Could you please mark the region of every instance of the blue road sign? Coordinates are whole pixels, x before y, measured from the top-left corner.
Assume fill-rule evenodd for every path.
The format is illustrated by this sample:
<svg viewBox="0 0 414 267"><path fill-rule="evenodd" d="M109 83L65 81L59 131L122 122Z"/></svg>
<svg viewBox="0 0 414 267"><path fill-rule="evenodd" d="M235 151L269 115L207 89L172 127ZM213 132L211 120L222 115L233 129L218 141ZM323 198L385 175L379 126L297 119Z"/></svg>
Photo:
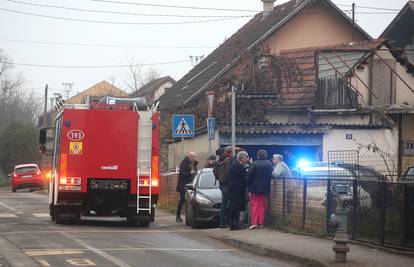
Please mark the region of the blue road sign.
<svg viewBox="0 0 414 267"><path fill-rule="evenodd" d="M208 137L209 140L214 140L215 138L215 118L211 117L210 116L207 120Z"/></svg>
<svg viewBox="0 0 414 267"><path fill-rule="evenodd" d="M173 115L172 118L172 137L175 138L190 137L194 137L194 125L195 120L193 115Z"/></svg>

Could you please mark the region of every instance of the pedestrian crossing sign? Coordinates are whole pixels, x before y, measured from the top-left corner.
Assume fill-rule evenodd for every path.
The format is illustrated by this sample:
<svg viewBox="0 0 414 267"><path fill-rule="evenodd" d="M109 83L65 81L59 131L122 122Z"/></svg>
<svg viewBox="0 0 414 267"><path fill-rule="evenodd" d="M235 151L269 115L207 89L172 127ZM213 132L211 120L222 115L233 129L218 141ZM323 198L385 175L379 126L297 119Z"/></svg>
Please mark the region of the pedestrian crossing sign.
<svg viewBox="0 0 414 267"><path fill-rule="evenodd" d="M192 115L173 115L172 118L172 137L176 138L176 137L180 138L181 137L194 137L194 116Z"/></svg>

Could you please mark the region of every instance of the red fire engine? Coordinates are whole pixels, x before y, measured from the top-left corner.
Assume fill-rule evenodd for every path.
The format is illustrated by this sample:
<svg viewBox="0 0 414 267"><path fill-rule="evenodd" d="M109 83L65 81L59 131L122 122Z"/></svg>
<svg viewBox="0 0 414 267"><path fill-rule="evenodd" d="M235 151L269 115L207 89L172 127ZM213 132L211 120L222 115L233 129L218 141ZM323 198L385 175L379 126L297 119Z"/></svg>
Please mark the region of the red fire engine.
<svg viewBox="0 0 414 267"><path fill-rule="evenodd" d="M141 100L112 99L106 103L76 104L77 105L65 104L56 116L52 173L49 183L49 198L50 216L56 223L60 223L80 220L82 216L89 217L109 217L116 216L126 218L129 223L147 226L154 220L154 207L158 200L159 190L159 168L158 115L156 108L148 109L146 104Z"/></svg>

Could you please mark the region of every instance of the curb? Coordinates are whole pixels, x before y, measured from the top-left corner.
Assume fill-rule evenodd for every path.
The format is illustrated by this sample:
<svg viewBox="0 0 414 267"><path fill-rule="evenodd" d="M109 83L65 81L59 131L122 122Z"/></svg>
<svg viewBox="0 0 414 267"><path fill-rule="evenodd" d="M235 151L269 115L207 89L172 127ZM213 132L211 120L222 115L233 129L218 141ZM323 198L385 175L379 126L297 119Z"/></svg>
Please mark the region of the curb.
<svg viewBox="0 0 414 267"><path fill-rule="evenodd" d="M23 267L36 267L40 266L34 259L28 256L22 252L22 251L9 241L7 239L0 236L0 248L1 254L0 263L4 262L7 264L4 266Z"/></svg>
<svg viewBox="0 0 414 267"><path fill-rule="evenodd" d="M308 267L327 267L329 266L316 260L302 257L286 252L278 250L273 249L263 245L258 244L254 244L242 241L224 237L209 236L212 238L227 244L234 247L256 254L263 256L272 257L288 261L293 261Z"/></svg>

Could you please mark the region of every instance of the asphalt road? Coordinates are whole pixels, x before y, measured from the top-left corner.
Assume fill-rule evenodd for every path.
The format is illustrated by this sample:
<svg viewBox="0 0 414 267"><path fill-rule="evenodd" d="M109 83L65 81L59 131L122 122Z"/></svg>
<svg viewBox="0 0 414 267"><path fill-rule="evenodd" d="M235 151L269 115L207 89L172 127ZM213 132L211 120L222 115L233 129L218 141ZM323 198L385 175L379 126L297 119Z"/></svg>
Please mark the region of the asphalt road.
<svg viewBox="0 0 414 267"><path fill-rule="evenodd" d="M297 264L283 261L277 259L258 256L228 246L218 241L212 240L203 235L202 231L192 229L182 224L174 224L174 216L161 210L156 210L156 221L148 228L144 228L128 226L125 222L118 220L100 222L92 221L84 221L75 225L57 225L51 221L48 212L47 195L38 192L20 191L13 193L7 188L0 188L0 266L178 266L182 267L191 266L298 266Z"/></svg>

